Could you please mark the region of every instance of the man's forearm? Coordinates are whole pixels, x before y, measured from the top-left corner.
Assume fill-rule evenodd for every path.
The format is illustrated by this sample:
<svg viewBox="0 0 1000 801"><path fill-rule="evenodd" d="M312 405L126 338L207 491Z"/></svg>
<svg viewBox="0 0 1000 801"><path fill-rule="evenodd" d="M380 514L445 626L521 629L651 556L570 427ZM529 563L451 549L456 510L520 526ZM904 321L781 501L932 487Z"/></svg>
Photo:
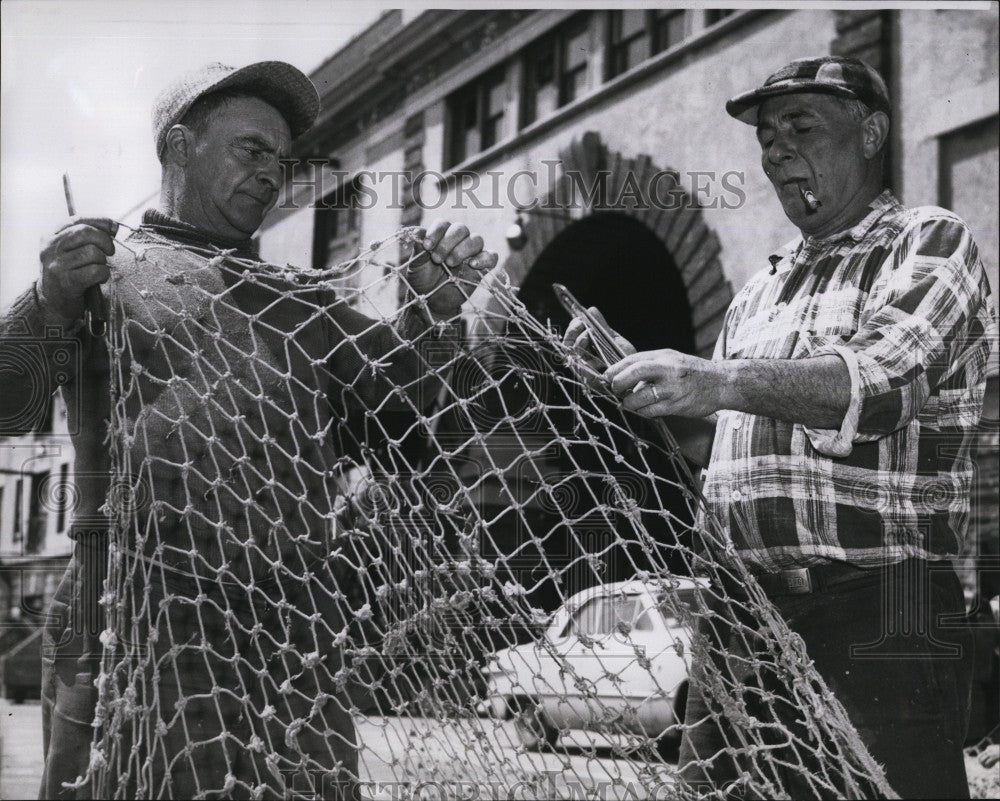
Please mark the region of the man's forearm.
<svg viewBox="0 0 1000 801"><path fill-rule="evenodd" d="M850 403L850 377L846 364L838 355L827 355L814 358L789 360L751 359L723 361L718 363L722 369L724 386L722 408L764 416L818 428L839 428Z"/></svg>
<svg viewBox="0 0 1000 801"><path fill-rule="evenodd" d="M62 381L79 367L76 358L65 359L66 354L79 351L53 346L60 345L59 339L68 340L79 327L79 323L64 318L47 307L36 286L32 286L14 301L0 318L0 361L4 366L4 388L0 395L0 436L23 432L40 420L35 412ZM49 375L43 378L32 369L42 365Z"/></svg>
<svg viewBox="0 0 1000 801"><path fill-rule="evenodd" d="M37 282L18 297L10 307L0 316L0 337L29 335L43 336L48 328L57 328L61 335L70 335L78 329L80 321L63 317L46 303Z"/></svg>
<svg viewBox="0 0 1000 801"><path fill-rule="evenodd" d="M406 388L406 393L419 409L425 409L436 399L442 388L448 369L462 345L463 339L457 311L453 317L440 322L436 321L424 311L411 305L398 318L394 327L398 338L404 344L387 376L391 383Z"/></svg>

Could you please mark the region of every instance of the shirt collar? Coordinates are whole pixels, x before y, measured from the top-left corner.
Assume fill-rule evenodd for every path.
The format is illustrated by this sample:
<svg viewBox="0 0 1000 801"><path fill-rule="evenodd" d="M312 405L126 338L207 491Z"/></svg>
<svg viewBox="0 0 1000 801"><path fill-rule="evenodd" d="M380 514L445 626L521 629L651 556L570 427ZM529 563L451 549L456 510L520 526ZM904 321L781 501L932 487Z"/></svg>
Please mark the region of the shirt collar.
<svg viewBox="0 0 1000 801"><path fill-rule="evenodd" d="M251 239L227 239L204 231L191 224L170 216L156 209L147 209L143 215L143 227L151 229L158 234L185 244L206 247L213 247L223 250L235 250L239 256L250 257L256 261L259 257L256 243Z"/></svg>
<svg viewBox="0 0 1000 801"><path fill-rule="evenodd" d="M794 254L806 243L828 243L847 238L857 241L862 240L888 212L899 207L899 203L890 190L885 189L869 203L870 211L865 217L853 226L823 238L817 238L797 236L774 251L768 258L771 264L773 272L785 272L792 267Z"/></svg>

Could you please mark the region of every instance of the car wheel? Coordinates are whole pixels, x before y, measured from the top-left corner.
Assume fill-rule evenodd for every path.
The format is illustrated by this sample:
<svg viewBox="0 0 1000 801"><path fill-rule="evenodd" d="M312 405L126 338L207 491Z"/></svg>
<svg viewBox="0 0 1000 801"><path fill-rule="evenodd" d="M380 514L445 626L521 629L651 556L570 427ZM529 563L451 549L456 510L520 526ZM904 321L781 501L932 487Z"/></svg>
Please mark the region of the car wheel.
<svg viewBox="0 0 1000 801"><path fill-rule="evenodd" d="M665 762L672 763L676 763L679 757L680 745L680 737L675 733L671 732L663 735L656 740L655 745L656 751L660 758Z"/></svg>
<svg viewBox="0 0 1000 801"><path fill-rule="evenodd" d="M688 690L688 685L685 681L678 690L673 704L674 718L674 725L656 740L656 750L661 759L667 762L676 762L679 756L680 744L682 736L680 725L685 721Z"/></svg>
<svg viewBox="0 0 1000 801"><path fill-rule="evenodd" d="M514 716L514 726L519 740L526 749L536 749L545 746L553 746L558 738L558 731L534 701L525 700L518 703Z"/></svg>
<svg viewBox="0 0 1000 801"><path fill-rule="evenodd" d="M686 716L686 710L689 686L686 680L678 689L673 705L674 715L676 723L683 724Z"/></svg>

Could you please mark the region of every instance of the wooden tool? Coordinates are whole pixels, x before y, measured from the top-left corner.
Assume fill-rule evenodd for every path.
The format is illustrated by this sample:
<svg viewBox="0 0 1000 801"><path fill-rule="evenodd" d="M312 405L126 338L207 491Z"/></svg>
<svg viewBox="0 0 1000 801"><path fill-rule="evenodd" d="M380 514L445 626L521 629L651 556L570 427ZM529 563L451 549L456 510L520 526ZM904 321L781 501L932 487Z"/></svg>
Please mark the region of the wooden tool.
<svg viewBox="0 0 1000 801"><path fill-rule="evenodd" d="M88 329L93 336L99 337L104 336L107 329L107 317L104 305L104 300L99 285L95 284L87 288L84 295L85 305L85 322ZM67 209L70 216L75 216L76 212L69 181L68 174L63 174L63 185Z"/></svg>

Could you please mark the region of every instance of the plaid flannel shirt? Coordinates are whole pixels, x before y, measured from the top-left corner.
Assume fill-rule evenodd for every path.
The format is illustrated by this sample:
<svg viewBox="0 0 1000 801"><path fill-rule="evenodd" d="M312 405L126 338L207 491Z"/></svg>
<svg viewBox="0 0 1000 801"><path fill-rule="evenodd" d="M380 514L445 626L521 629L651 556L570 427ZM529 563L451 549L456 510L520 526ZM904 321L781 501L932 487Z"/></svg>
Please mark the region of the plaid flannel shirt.
<svg viewBox="0 0 1000 801"><path fill-rule="evenodd" d="M937 207L903 208L887 190L871 203L871 212L854 227L824 239L798 238L771 257L772 269L759 272L740 290L728 310L714 359L795 359L837 353L850 370L851 404L839 430L823 430L740 412L721 411L704 489L710 510L750 569L770 571L837 560L867 568L910 558L941 559L957 555L967 531L973 466L969 457L972 433L981 415L987 359L995 331L985 272L967 226L953 214Z"/></svg>

